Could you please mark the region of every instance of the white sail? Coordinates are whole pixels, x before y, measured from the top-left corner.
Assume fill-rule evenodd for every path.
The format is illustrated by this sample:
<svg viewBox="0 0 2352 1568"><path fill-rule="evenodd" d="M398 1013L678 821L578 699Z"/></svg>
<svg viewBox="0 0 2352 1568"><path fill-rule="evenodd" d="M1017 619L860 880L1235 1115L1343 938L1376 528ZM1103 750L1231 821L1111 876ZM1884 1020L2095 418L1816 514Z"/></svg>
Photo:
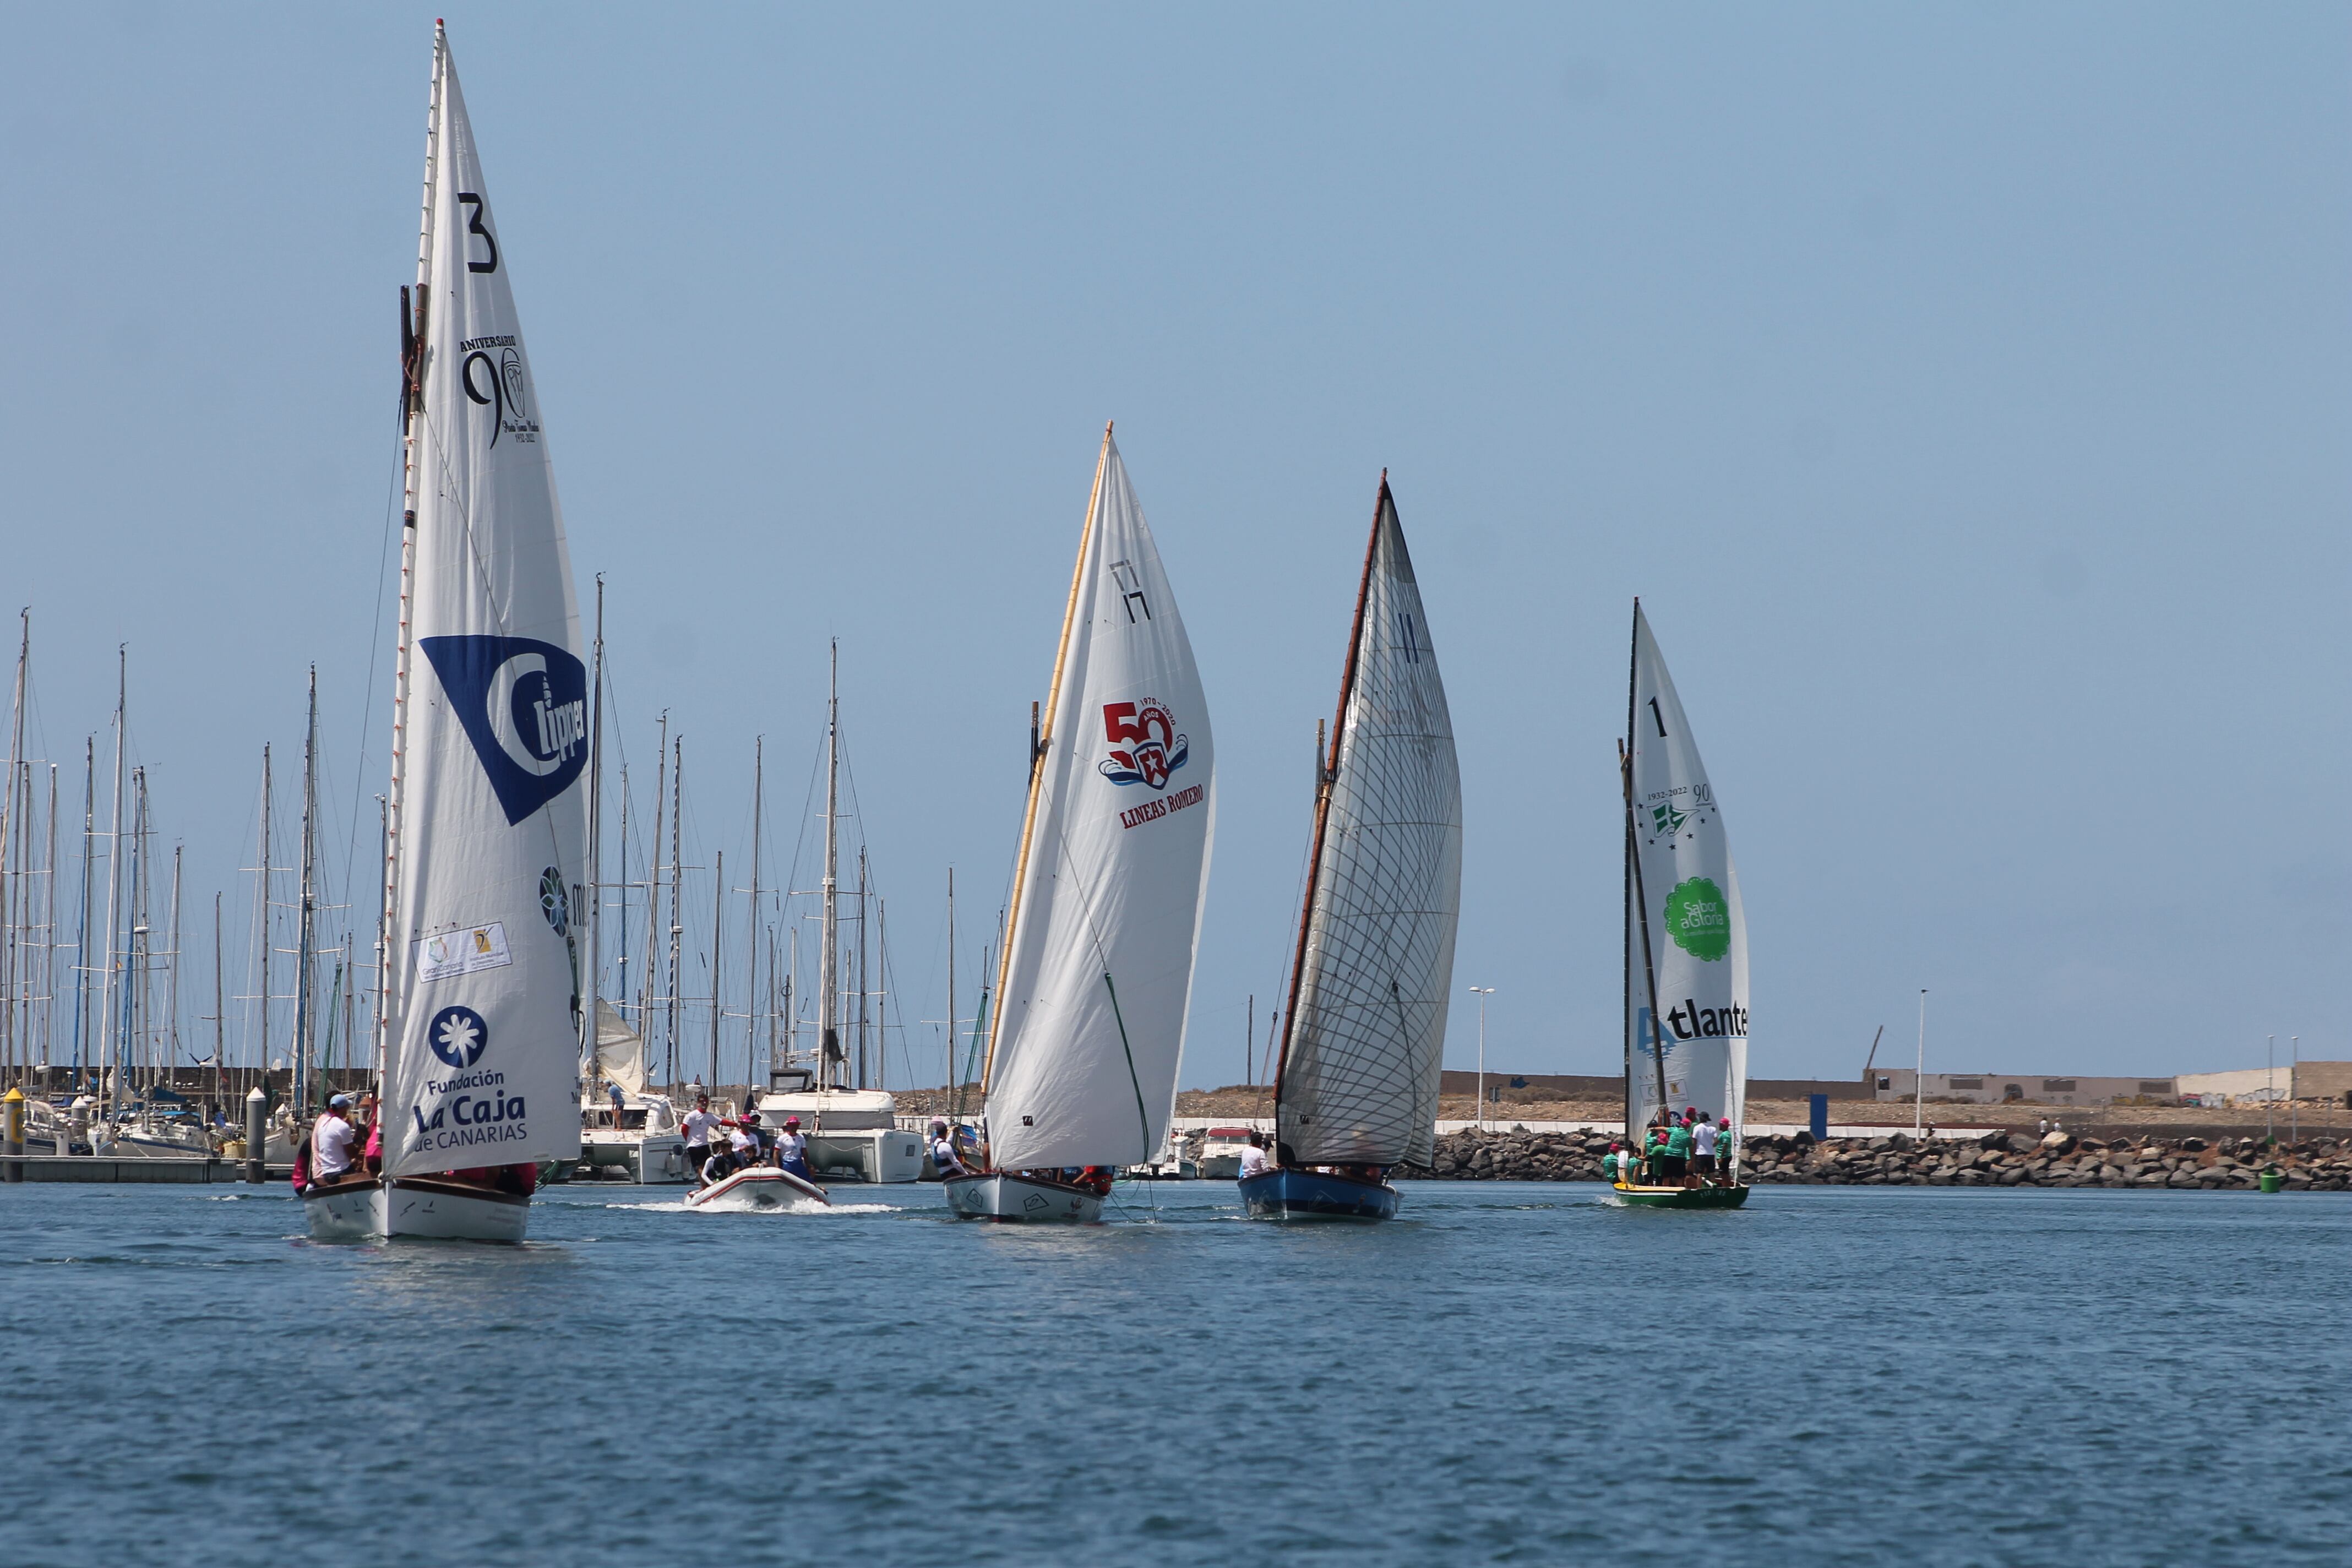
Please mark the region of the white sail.
<svg viewBox="0 0 2352 1568"><path fill-rule="evenodd" d="M1633 871L1628 890L1627 1045L1629 1126L1642 1129L1663 1104L1678 1112L1689 1106L1743 1129L1748 1016L1748 952L1738 884L1720 810L1670 677L1637 601L1634 616L1630 715ZM1653 990L1662 1028L1652 1029Z"/></svg>
<svg viewBox="0 0 2352 1568"><path fill-rule="evenodd" d="M1076 570L1062 651L1044 723L985 1080L992 1163L1000 1170L1142 1163L1159 1148L1171 1112L1211 848L1215 802L1213 742L1193 655L1148 525L1108 430Z"/></svg>
<svg viewBox="0 0 2352 1568"><path fill-rule="evenodd" d="M599 999L596 1005L595 1066L602 1077L629 1094L643 1094L646 1089L644 1040L611 1003Z"/></svg>
<svg viewBox="0 0 2352 1568"><path fill-rule="evenodd" d="M538 402L510 290L509 265L445 37L436 33L435 93L425 181L418 410L412 419L414 500L404 700L396 713L391 1007L386 1027L385 1173L397 1175L578 1156L579 955L572 917L583 877L586 681L572 578Z"/></svg>
<svg viewBox="0 0 2352 1568"><path fill-rule="evenodd" d="M1388 483L1382 479L1348 664L1297 976L1277 1087L1277 1126L1289 1159L1304 1164L1426 1163L1432 1154L1459 907L1462 822L1460 780L1449 711L1415 577Z"/></svg>

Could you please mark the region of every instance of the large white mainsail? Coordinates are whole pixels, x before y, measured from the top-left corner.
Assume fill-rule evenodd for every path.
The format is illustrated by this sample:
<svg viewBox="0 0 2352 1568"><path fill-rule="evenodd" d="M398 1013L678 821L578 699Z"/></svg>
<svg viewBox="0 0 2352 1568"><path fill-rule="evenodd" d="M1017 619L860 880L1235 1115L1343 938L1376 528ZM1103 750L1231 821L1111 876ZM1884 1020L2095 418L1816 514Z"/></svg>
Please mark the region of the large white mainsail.
<svg viewBox="0 0 2352 1568"><path fill-rule="evenodd" d="M396 679L384 1119L387 1176L579 1156L579 906L585 853L586 682L574 588L539 406L509 286L508 266L445 35L436 28L410 422L412 505L404 548L404 639Z"/></svg>
<svg viewBox="0 0 2352 1568"><path fill-rule="evenodd" d="M1213 734L1192 649L1144 515L1107 426L1074 579L1055 678L1042 723L985 1079L991 1163L998 1170L1143 1163L1158 1150L1171 1113L1213 837L1215 795Z"/></svg>
<svg viewBox="0 0 2352 1568"><path fill-rule="evenodd" d="M1743 1128L1748 1016L1748 951L1738 883L1717 802L1670 677L1637 600L1633 621L1629 710L1626 1044L1628 1130L1643 1129L1662 1106L1678 1113L1686 1106L1732 1121L1735 1135Z"/></svg>
<svg viewBox="0 0 2352 1568"><path fill-rule="evenodd" d="M1382 474L1328 760L1318 805L1314 866L1302 925L1276 1090L1277 1128L1287 1163L1382 1165L1428 1162L1432 1152L1459 908L1462 826L1460 776L1446 700L1415 576L1386 477Z"/></svg>

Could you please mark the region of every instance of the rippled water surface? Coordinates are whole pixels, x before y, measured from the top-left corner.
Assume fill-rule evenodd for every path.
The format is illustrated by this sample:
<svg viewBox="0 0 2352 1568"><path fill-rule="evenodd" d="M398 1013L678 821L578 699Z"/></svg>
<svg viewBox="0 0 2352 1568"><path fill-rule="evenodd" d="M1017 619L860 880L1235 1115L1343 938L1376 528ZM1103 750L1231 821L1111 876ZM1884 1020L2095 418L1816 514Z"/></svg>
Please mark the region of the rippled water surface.
<svg viewBox="0 0 2352 1568"><path fill-rule="evenodd" d="M1080 1230L982 1227L946 1219L936 1187L839 1190L861 1210L816 1215L684 1213L674 1190L561 1187L541 1195L528 1247L311 1246L284 1188L21 1186L0 1189L0 1354L11 1450L0 1558L25 1565L251 1563L1080 1564L1809 1563L2340 1563L2352 1559L2352 1194L1765 1188L1741 1214L1621 1212L1586 1185L1412 1184L1401 1221L1374 1228L1244 1223L1225 1183L1121 1189L1120 1222Z"/></svg>

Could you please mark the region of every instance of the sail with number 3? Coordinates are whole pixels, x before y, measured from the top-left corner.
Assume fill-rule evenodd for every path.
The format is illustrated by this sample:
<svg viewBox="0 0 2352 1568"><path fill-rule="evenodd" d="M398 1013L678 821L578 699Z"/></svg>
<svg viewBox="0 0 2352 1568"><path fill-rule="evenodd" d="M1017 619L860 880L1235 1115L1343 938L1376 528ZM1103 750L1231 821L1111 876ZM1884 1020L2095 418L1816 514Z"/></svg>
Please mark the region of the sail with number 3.
<svg viewBox="0 0 2352 1568"><path fill-rule="evenodd" d="M1317 806L1308 890L1301 917L1276 1089L1278 1169L1241 1184L1250 1213L1265 1217L1386 1218L1395 1211L1396 1192L1385 1183L1386 1168L1432 1158L1459 908L1463 814L1459 770L1445 694L1415 574L1386 473L1382 475L1360 584L1328 755L1318 755Z"/></svg>
<svg viewBox="0 0 2352 1568"><path fill-rule="evenodd" d="M1074 575L1052 686L1033 745L1029 802L1016 866L984 1076L989 1170L946 1184L950 1206L966 1218L1080 1219L1098 1216L1101 1194L1054 1177L1063 1168L1143 1163L1159 1150L1171 1115L1213 832L1215 785L1212 728L1192 650L1143 512L1107 426Z"/></svg>
<svg viewBox="0 0 2352 1568"><path fill-rule="evenodd" d="M1626 871L1625 1011L1627 1131L1637 1141L1663 1116L1672 1119L1696 1109L1712 1122L1729 1121L1719 1184L1692 1185L1686 1206L1720 1206L1746 1190L1731 1186L1732 1161L1744 1123L1748 1019L1748 941L1738 884L1718 801L1639 600L1634 606L1624 768Z"/></svg>
<svg viewBox="0 0 2352 1568"><path fill-rule="evenodd" d="M372 1203L312 1204L313 1228L520 1239L534 1162L578 1158L582 967L577 916L583 910L587 683L572 574L533 379L510 289L509 263L445 36L436 26L417 289L404 309L407 488L390 807L383 1064L383 1182Z"/></svg>

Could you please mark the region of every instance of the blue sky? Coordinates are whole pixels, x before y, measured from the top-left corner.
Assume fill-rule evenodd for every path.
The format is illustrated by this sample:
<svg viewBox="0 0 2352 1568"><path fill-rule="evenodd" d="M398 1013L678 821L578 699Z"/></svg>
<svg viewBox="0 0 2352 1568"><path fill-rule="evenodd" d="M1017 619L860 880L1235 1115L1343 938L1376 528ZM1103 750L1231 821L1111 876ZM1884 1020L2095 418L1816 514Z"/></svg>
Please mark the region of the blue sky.
<svg viewBox="0 0 2352 1568"><path fill-rule="evenodd" d="M1239 1079L1246 999L1279 991L1308 821L1312 732L1331 707L1364 528L1385 465L1414 552L1462 743L1467 822L1457 986L1493 984L1488 1061L1525 1071L1610 1071L1616 1058L1620 821L1613 768L1631 597L1643 595L1727 809L1752 931L1756 1073L1853 1076L1880 1022L1906 1061L1918 987L1931 987L1930 1067L2158 1073L2259 1063L2264 1034L2352 1057L2341 992L2352 922L2345 721L2352 15L2325 5L1774 6L562 10L445 5L532 354L582 585L604 573L620 733L641 792L661 709L688 737L688 862L747 853L751 737L768 737L770 849L800 833L831 635L843 639L845 721L908 1021L943 1016L939 888L954 862L971 935L1008 880L1032 699L1042 697L1102 420L1119 438L1193 634L1216 723L1222 803L1185 1083ZM0 186L19 224L0 261L0 597L35 611L35 754L68 760L66 816L78 819L81 737L107 723L117 642L130 645L132 728L164 842L185 841L192 949L225 892L233 991L245 947L259 746L299 749L305 665L320 665L333 838L382 787L388 626L378 598L395 463L394 294L411 276L433 8L188 9L129 5L16 9ZM1473 1059L1475 1010L1456 1005L1448 1060Z"/></svg>

